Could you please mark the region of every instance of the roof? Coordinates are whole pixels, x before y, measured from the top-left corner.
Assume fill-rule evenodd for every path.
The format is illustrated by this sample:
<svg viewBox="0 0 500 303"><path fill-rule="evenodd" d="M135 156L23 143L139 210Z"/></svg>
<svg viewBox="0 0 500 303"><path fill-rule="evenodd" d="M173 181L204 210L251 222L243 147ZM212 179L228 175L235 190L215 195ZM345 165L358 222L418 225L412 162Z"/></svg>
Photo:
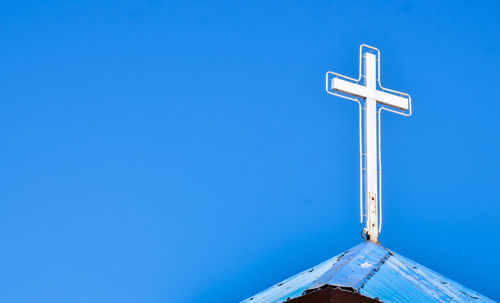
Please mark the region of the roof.
<svg viewBox="0 0 500 303"><path fill-rule="evenodd" d="M494 302L494 301L394 252L378 244L366 241L318 265L279 283L258 294L246 299L241 303L277 303L286 301L329 286L354 292L373 299L377 299L383 302Z"/></svg>

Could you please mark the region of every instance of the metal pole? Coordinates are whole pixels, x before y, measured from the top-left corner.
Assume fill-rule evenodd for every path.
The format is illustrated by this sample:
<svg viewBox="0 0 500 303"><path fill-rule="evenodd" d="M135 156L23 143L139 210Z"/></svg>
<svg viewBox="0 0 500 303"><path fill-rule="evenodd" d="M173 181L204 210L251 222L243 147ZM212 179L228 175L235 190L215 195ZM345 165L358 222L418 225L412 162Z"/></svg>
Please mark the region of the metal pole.
<svg viewBox="0 0 500 303"><path fill-rule="evenodd" d="M377 102L375 99L366 97L365 100L365 144L366 151L365 164L366 171L365 178L365 209L367 217L366 224L366 231L367 239L374 242L378 242L378 225L377 202L378 173L377 168ZM376 88L376 55L369 53L365 53L365 85L367 89L375 92Z"/></svg>

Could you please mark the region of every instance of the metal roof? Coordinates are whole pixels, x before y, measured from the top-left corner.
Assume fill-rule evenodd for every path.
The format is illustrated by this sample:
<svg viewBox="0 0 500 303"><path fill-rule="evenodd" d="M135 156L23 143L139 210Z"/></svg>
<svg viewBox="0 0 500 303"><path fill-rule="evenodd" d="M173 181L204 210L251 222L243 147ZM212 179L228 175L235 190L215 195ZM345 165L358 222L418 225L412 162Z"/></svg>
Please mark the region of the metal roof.
<svg viewBox="0 0 500 303"><path fill-rule="evenodd" d="M327 286L336 287L354 292L370 298L377 299L383 302L494 302L494 301L398 254L380 245L365 241L349 250L277 284L258 294L246 299L241 303L278 303L302 296L304 294Z"/></svg>

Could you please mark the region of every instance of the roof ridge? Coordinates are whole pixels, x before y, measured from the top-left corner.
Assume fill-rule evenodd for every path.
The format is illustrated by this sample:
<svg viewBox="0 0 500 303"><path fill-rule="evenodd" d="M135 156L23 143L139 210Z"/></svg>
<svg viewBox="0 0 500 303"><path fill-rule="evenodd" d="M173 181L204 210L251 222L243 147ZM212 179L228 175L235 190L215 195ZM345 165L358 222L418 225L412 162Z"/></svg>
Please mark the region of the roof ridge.
<svg viewBox="0 0 500 303"><path fill-rule="evenodd" d="M326 285L334 286L345 289L357 292L366 282L380 267L389 257L391 253L389 250L382 246L369 241L365 241L342 254L334 265L314 282L306 291L307 292L320 288ZM353 268L357 268L354 272Z"/></svg>

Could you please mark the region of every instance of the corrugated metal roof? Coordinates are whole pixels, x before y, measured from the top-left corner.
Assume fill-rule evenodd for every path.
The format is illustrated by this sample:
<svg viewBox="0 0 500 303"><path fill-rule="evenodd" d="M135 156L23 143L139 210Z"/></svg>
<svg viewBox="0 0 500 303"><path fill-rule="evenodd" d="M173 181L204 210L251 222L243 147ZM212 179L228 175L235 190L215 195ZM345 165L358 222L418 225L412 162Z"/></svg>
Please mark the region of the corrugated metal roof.
<svg viewBox="0 0 500 303"><path fill-rule="evenodd" d="M323 274L334 266L341 256L343 254L340 254L316 266L302 272L275 285L254 296L243 301L251 303L260 302L283 302L290 298L300 297L306 289L311 286L313 282L320 278Z"/></svg>
<svg viewBox="0 0 500 303"><path fill-rule="evenodd" d="M490 299L406 258L387 249L380 245L366 241L325 262L279 283L260 293L243 301L245 303L267 302L272 303L278 303L301 296L305 293L327 286L337 287L355 292L370 298L377 299L383 302L495 302Z"/></svg>

